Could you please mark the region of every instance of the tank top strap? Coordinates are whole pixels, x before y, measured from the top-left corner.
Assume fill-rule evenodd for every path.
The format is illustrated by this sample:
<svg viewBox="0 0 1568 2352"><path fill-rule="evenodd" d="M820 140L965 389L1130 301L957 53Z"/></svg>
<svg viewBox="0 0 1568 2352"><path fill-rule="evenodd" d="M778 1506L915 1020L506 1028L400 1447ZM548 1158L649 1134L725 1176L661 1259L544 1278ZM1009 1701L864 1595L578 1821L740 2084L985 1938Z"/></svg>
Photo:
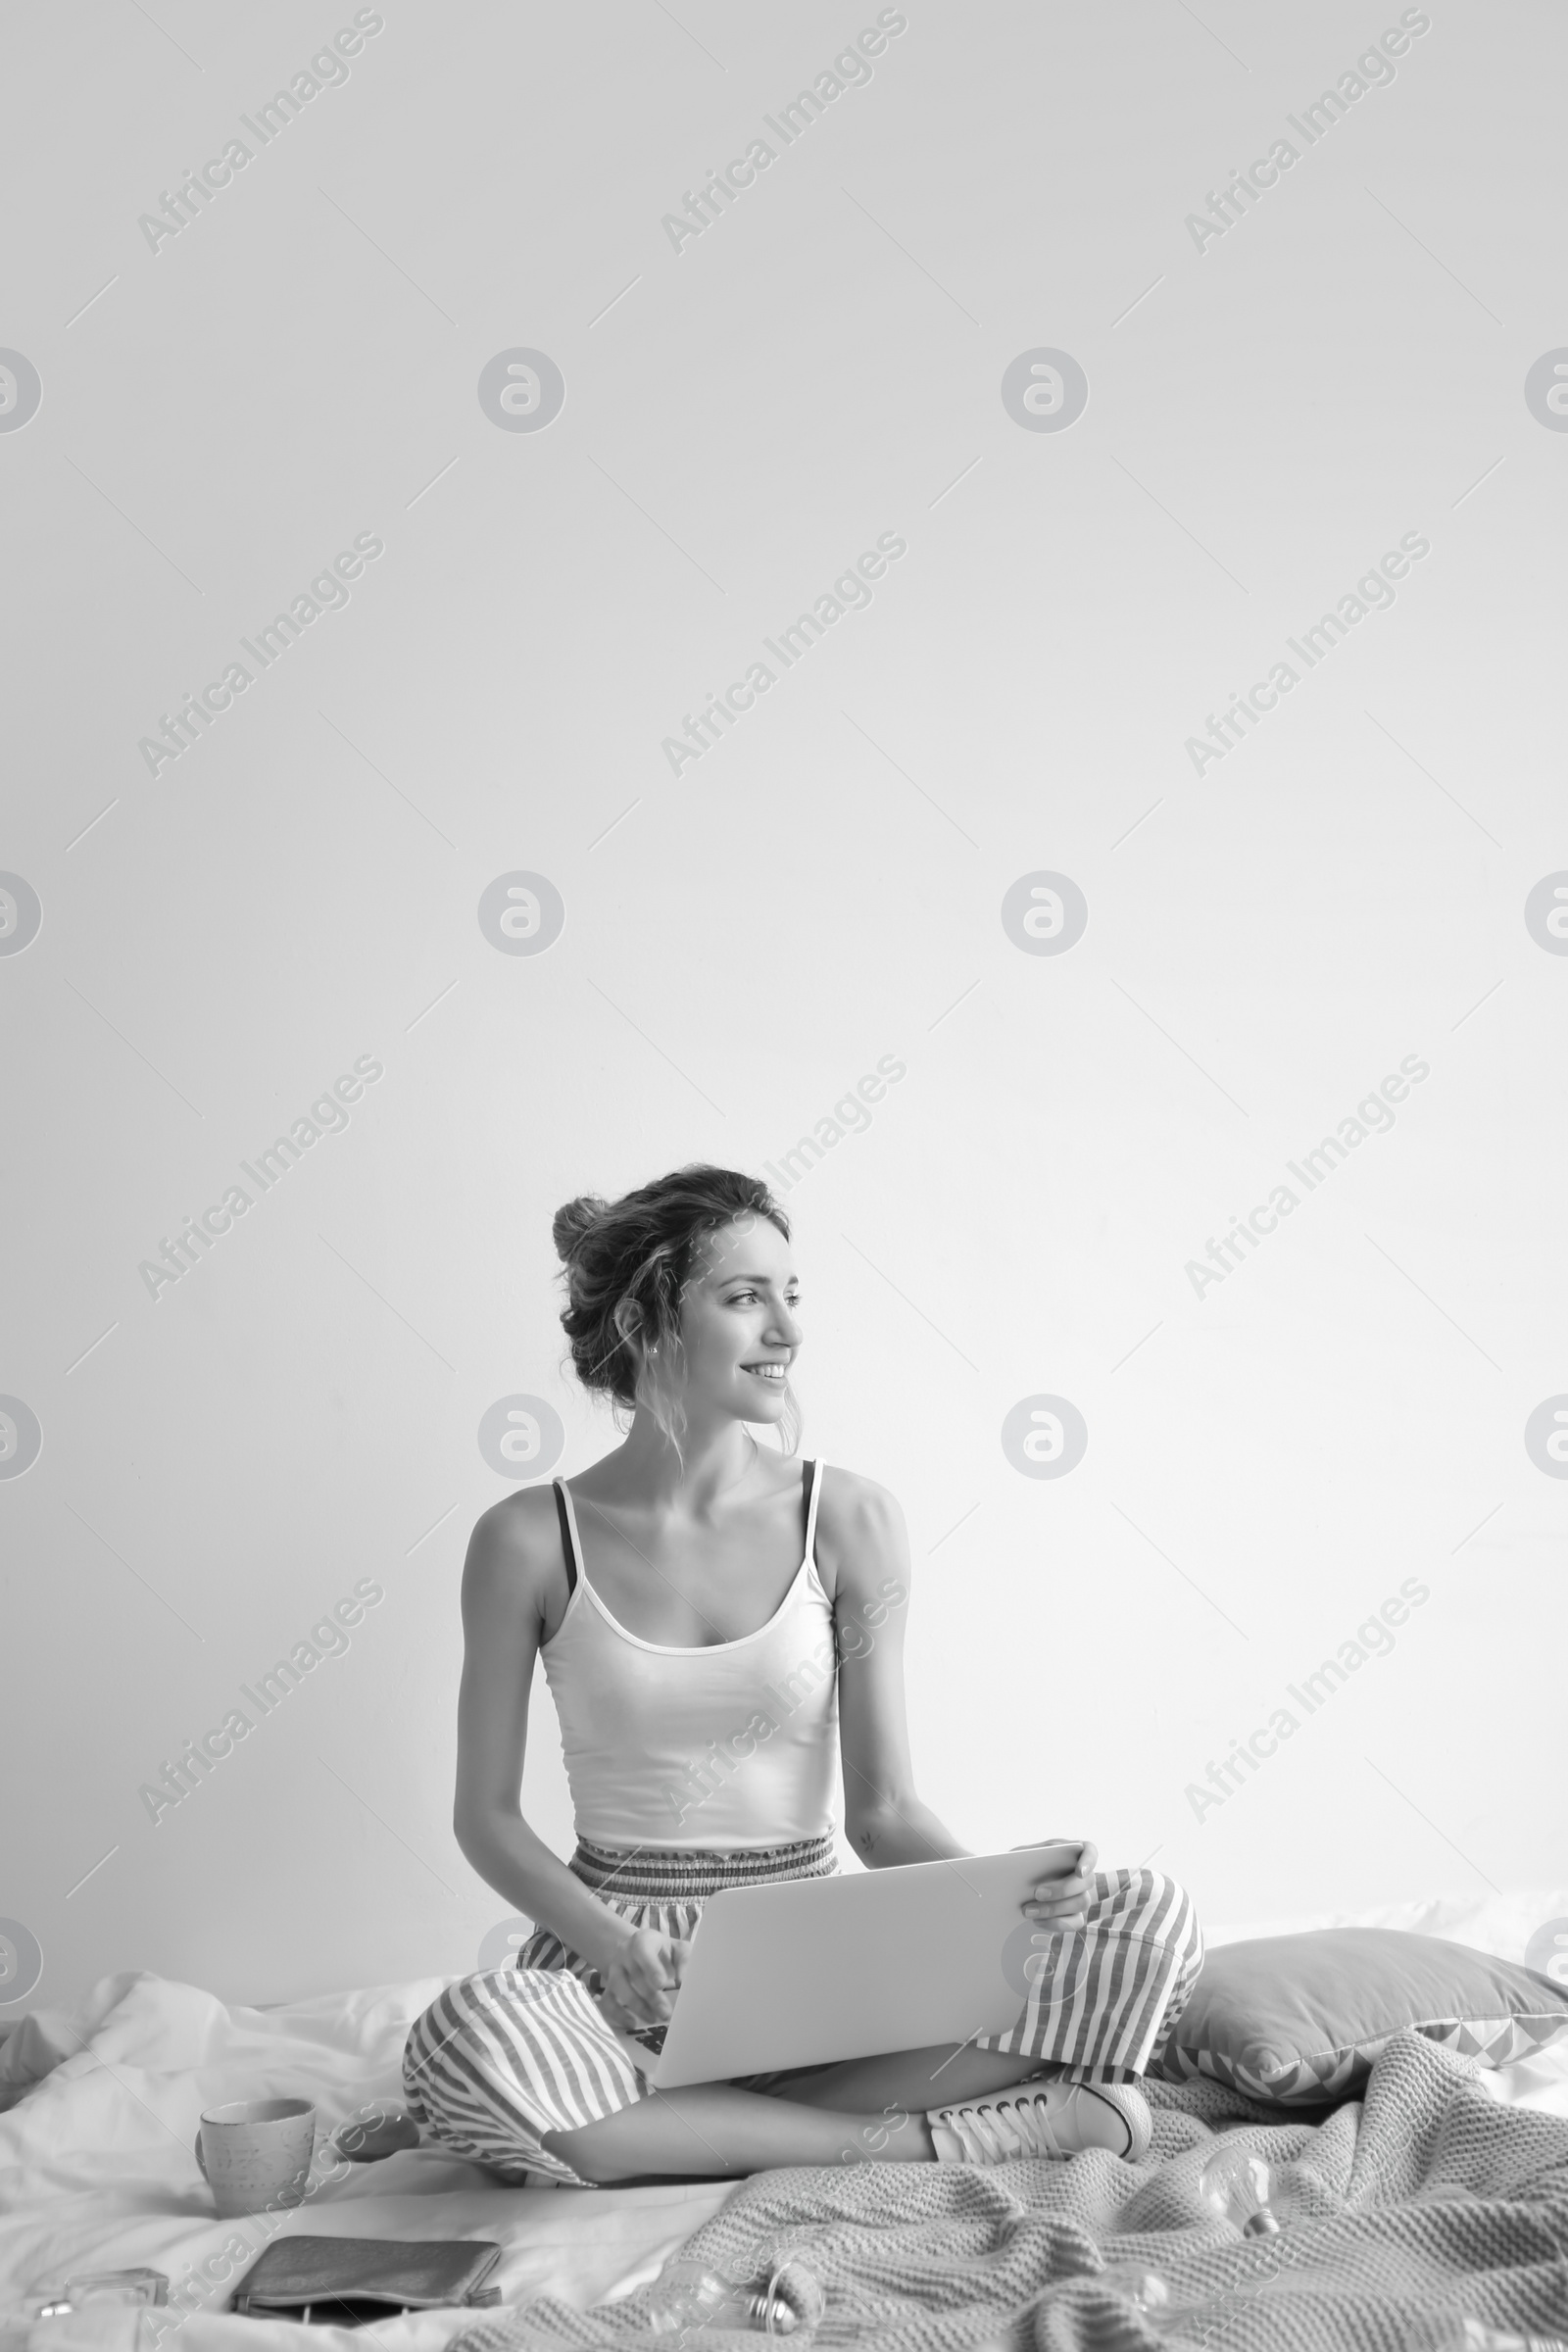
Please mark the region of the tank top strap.
<svg viewBox="0 0 1568 2352"><path fill-rule="evenodd" d="M572 1503L563 1479L556 1478L553 1483L568 1587L568 1596L574 1595L578 1580L580 1551Z"/></svg>
<svg viewBox="0 0 1568 2352"><path fill-rule="evenodd" d="M808 1495L805 1542L805 1563L814 1565L815 1542L818 1510L825 1463L819 1456L808 1464Z"/></svg>
<svg viewBox="0 0 1568 2352"><path fill-rule="evenodd" d="M574 1595L581 1569L581 1551L572 1499L564 1480L556 1477L552 1482L555 1496L569 1595ZM818 1512L825 1462L819 1457L806 1463L807 1499L804 1554L804 1564L813 1565Z"/></svg>

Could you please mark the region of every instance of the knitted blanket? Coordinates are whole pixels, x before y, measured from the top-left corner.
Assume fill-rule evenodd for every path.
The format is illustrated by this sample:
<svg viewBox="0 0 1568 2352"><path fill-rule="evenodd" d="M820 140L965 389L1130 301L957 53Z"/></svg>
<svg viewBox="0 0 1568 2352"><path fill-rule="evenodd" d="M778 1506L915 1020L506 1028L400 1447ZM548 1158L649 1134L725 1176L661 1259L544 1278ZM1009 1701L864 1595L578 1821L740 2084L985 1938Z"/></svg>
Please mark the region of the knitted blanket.
<svg viewBox="0 0 1568 2352"><path fill-rule="evenodd" d="M1499 2105L1475 2082L1476 2066L1406 2031L1378 2058L1363 2101L1345 2104L1319 2122L1288 2121L1213 2083L1144 2084L1155 2117L1152 2150L1138 2167L1091 2150L1063 2163L1032 2159L992 2167L874 2164L772 2171L751 2178L681 2251L742 2278L753 2275L765 2242L787 2227L809 2241L803 2255L827 2293L814 2344L878 2352L957 2352L1005 2344L1019 2352L1153 2352L1159 2345L1210 2352L1410 2352L1432 2321L1469 2315L1536 2336L1568 2335L1568 2120ZM581 2312L553 2297L496 2314L457 2337L448 2352L617 2352L655 2342L656 2290ZM1265 2156L1297 2197L1298 2217L1274 2239L1246 2238L1201 2204L1198 2178L1223 2130ZM1156 2271L1170 2288L1172 2308L1158 2332L1096 2275L1129 2261ZM695 2340L741 2350L747 2337L726 2332Z"/></svg>

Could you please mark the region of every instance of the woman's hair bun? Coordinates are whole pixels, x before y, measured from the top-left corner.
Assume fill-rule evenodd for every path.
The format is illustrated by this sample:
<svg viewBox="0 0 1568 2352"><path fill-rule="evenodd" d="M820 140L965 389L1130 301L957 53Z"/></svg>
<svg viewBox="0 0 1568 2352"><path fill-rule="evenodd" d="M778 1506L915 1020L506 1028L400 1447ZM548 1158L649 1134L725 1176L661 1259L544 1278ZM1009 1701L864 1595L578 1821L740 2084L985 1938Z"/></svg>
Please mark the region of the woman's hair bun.
<svg viewBox="0 0 1568 2352"><path fill-rule="evenodd" d="M607 1210L609 1203L600 1196L583 1195L565 1203L555 1214L552 1230L554 1244L563 1262L569 1263L587 1232Z"/></svg>

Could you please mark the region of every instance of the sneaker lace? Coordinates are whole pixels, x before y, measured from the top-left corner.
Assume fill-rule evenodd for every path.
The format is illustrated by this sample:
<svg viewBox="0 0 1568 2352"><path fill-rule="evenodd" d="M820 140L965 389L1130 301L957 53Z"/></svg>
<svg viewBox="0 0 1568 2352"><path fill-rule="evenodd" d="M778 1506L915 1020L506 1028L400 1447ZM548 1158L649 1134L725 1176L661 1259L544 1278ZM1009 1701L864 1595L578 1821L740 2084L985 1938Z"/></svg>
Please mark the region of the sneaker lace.
<svg viewBox="0 0 1568 2352"><path fill-rule="evenodd" d="M1039 2156L1059 2157L1061 2151L1051 2127L1047 2102L1041 2096L987 2100L959 2110L954 2120L982 2149L985 2160L993 2162Z"/></svg>

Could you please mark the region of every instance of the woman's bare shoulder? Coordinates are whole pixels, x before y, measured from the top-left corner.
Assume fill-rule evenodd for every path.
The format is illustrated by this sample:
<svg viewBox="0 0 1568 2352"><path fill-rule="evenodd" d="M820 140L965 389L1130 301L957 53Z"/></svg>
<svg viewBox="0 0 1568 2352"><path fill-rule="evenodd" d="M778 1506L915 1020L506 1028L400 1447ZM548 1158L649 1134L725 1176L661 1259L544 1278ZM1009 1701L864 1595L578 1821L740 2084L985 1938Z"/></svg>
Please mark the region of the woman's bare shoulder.
<svg viewBox="0 0 1568 2352"><path fill-rule="evenodd" d="M470 1536L464 1572L465 1602L488 1608L504 1608L520 1603L538 1607L556 1598L558 1585L564 1596L567 1581L553 1489L545 1485L523 1488L502 1497L478 1518Z"/></svg>
<svg viewBox="0 0 1568 2352"><path fill-rule="evenodd" d="M829 1463L823 1471L817 1524L817 1554L825 1588L833 1603L853 1606L880 1589L890 1579L904 1579L906 1592L909 1572L908 1542L903 1510L890 1491L861 1474Z"/></svg>
<svg viewBox="0 0 1568 2352"><path fill-rule="evenodd" d="M889 1490L864 1475L832 1463L824 1465L818 1514L818 1525L849 1538L882 1537L903 1532L904 1514L896 1496Z"/></svg>

